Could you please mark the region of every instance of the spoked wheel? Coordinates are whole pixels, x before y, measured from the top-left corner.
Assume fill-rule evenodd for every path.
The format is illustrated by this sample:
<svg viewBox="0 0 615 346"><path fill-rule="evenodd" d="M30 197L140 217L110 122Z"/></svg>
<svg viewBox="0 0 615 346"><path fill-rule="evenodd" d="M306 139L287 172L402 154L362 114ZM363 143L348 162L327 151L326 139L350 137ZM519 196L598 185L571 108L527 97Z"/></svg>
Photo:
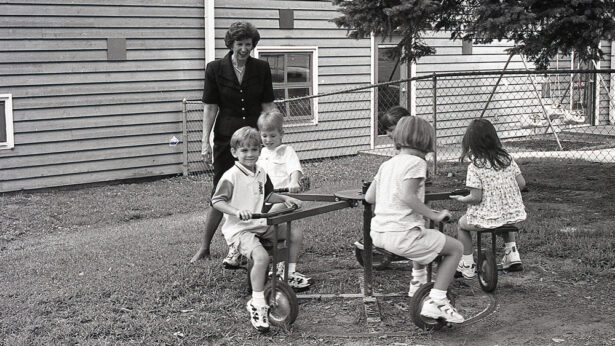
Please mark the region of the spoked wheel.
<svg viewBox="0 0 615 346"><path fill-rule="evenodd" d="M272 289L272 281L270 280L265 286L264 291L265 297L270 307L269 312L269 321L273 326L286 327L292 324L295 320L298 314L298 301L295 293L289 285L285 281L277 280L276 282L275 293Z"/></svg>
<svg viewBox="0 0 615 346"><path fill-rule="evenodd" d="M377 250L372 250L372 267L379 270L387 268L393 259L390 255L382 253ZM364 254L363 244L357 242L355 245L355 256L358 262L362 266L364 266L364 262L363 258Z"/></svg>
<svg viewBox="0 0 615 346"><path fill-rule="evenodd" d="M494 252L487 250L482 255L479 259L479 266L478 275L479 283L484 292L489 292L487 293L494 291L497 285L497 266Z"/></svg>
<svg viewBox="0 0 615 346"><path fill-rule="evenodd" d="M431 282L423 285L416 291L412 298L411 305L411 314L414 324L419 328L426 331L436 331L448 324L444 319L434 319L423 316L420 314L424 303L429 298L429 294L435 283ZM454 297L447 291L447 297L453 306L454 304Z"/></svg>

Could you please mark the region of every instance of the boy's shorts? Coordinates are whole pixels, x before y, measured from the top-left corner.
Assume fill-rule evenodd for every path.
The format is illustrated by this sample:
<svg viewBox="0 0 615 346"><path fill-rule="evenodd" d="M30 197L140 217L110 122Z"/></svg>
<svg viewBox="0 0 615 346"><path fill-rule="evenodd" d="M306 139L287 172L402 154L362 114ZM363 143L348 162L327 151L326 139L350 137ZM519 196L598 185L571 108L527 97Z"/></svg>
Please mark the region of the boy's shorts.
<svg viewBox="0 0 615 346"><path fill-rule="evenodd" d="M262 247L261 240L268 240L273 243L275 238L274 237L275 227L269 225L264 233L256 233L248 231L240 231L233 236L229 245L235 247L241 255L250 258L253 251L258 247ZM286 240L286 224L282 224L278 226L278 240Z"/></svg>
<svg viewBox="0 0 615 346"><path fill-rule="evenodd" d="M392 232L381 232L371 231L370 235L373 241L374 246L382 248L397 255L404 257L421 264L425 265L433 261L439 255L443 248L446 240L446 236L438 230L416 227L406 231Z"/></svg>

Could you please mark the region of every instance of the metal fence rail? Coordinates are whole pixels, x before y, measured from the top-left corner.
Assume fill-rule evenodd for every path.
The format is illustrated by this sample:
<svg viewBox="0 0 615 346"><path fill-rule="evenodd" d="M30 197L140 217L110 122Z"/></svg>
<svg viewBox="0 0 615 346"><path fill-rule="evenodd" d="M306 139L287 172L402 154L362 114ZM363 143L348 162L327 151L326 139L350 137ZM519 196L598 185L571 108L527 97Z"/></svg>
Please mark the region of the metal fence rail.
<svg viewBox="0 0 615 346"><path fill-rule="evenodd" d="M437 148L431 160L436 171L439 163L458 159L461 150L460 145L466 127L472 119L484 117L494 124L507 150L517 157L528 157L566 159L579 159L602 162L615 162L615 101L611 88L614 70L578 70L516 71L500 71L434 74L373 85L363 85L353 88L304 97L276 101L276 105L285 115L285 143L290 144L304 161L360 154L392 155L395 151L392 142L378 125L378 116L393 106L401 105L410 109L413 115L426 119L435 127L437 136ZM184 174L212 174L211 169L201 158L201 149L203 106L201 102L184 100Z"/></svg>

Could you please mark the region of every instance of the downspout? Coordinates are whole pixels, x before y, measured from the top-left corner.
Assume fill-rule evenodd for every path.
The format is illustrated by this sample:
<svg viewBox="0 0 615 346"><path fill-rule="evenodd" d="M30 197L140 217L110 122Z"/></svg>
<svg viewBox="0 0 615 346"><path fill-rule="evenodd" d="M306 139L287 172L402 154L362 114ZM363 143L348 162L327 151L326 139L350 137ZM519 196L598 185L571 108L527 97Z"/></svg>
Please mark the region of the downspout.
<svg viewBox="0 0 615 346"><path fill-rule="evenodd" d="M211 61L215 60L215 11L214 0L204 0L204 48L205 66Z"/></svg>
<svg viewBox="0 0 615 346"><path fill-rule="evenodd" d="M609 88L609 99L612 100L615 98L615 91L614 93L615 86L615 82L614 77L610 72L609 74L610 83ZM610 64L610 69L613 69L615 66L615 40L611 41ZM609 104L609 124L615 124L615 108L611 101Z"/></svg>
<svg viewBox="0 0 615 346"><path fill-rule="evenodd" d="M370 91L370 109L372 114L370 116L370 149L374 149L378 130L377 128L378 124L377 120L378 114L378 105L376 101L377 93L376 87L372 87ZM372 32L370 35L370 82L372 86L377 84L376 76L377 66L378 60L376 55L377 53L377 49L375 36Z"/></svg>

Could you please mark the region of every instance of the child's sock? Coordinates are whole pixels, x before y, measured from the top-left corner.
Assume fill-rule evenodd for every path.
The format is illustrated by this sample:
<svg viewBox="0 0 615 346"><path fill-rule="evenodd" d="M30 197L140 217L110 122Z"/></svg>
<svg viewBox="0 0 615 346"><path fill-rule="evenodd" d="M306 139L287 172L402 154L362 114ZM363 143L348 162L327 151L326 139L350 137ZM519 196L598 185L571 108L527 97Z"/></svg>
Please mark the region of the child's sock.
<svg viewBox="0 0 615 346"><path fill-rule="evenodd" d="M506 250L509 250L513 248L513 247L517 247L516 244L516 242L508 242L504 244Z"/></svg>
<svg viewBox="0 0 615 346"><path fill-rule="evenodd" d="M444 290L441 290L433 288L430 291L429 297L433 300L437 302L440 302L448 300L447 299L446 293L448 293Z"/></svg>
<svg viewBox="0 0 615 346"><path fill-rule="evenodd" d="M466 265L470 265L474 263L473 253L468 255L462 255L462 262Z"/></svg>
<svg viewBox="0 0 615 346"><path fill-rule="evenodd" d="M416 270L418 269L413 268L412 271L412 279L413 281L417 281L421 283L426 283L427 281L427 272L426 268L420 269Z"/></svg>
<svg viewBox="0 0 615 346"><path fill-rule="evenodd" d="M264 294L264 291L256 292L258 291L253 291L252 294L252 303L253 305L258 307L267 305Z"/></svg>
<svg viewBox="0 0 615 346"><path fill-rule="evenodd" d="M288 273L290 274L295 273L296 269L296 267L297 263L289 263L288 268Z"/></svg>

